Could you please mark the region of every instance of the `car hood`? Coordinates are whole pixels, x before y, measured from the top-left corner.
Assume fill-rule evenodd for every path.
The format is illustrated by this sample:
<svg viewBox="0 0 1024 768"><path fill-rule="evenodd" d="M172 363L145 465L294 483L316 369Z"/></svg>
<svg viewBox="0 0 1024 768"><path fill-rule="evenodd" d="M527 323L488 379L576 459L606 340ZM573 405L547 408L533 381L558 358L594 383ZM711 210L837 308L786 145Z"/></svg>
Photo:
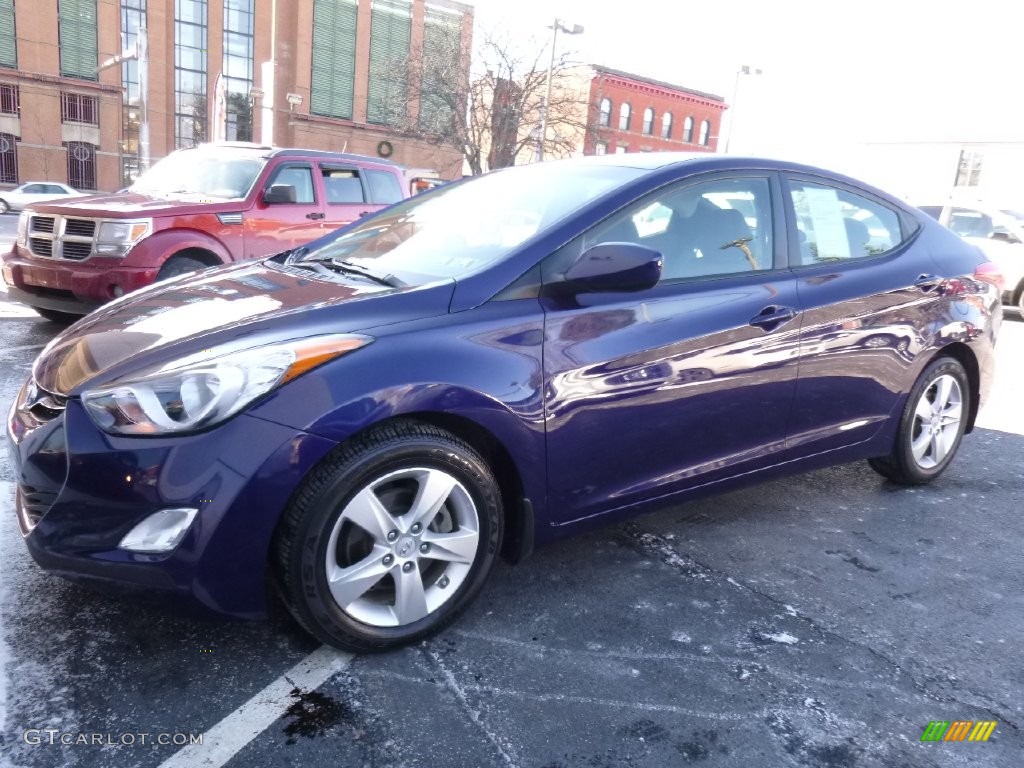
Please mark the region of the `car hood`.
<svg viewBox="0 0 1024 768"><path fill-rule="evenodd" d="M328 334L365 331L381 325L447 314L455 282L444 281L416 287L392 288L357 279L325 278L310 271L266 261L232 265L185 276L138 291L93 312L55 338L38 357L32 371L37 386L61 396L73 396L90 386L104 385L183 358L207 352L211 356L282 341Z"/></svg>
<svg viewBox="0 0 1024 768"><path fill-rule="evenodd" d="M126 218L136 216L149 216L197 211L212 213L238 211L248 206L244 199L226 200L214 199L197 194L158 196L129 192L111 194L90 195L81 197L65 197L43 202L34 202L26 207L34 213L43 214L58 214L66 216Z"/></svg>

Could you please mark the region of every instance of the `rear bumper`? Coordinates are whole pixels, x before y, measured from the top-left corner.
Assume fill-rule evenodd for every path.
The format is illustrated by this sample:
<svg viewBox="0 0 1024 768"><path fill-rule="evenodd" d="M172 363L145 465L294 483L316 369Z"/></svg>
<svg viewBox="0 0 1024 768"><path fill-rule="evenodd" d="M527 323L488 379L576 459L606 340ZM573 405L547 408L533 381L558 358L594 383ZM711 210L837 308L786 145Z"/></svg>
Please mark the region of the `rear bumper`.
<svg viewBox="0 0 1024 768"><path fill-rule="evenodd" d="M75 314L84 314L118 296L152 284L159 271L159 267L127 267L121 259L93 258L81 262L33 257L15 244L10 252L3 256L2 275L11 298L28 305Z"/></svg>

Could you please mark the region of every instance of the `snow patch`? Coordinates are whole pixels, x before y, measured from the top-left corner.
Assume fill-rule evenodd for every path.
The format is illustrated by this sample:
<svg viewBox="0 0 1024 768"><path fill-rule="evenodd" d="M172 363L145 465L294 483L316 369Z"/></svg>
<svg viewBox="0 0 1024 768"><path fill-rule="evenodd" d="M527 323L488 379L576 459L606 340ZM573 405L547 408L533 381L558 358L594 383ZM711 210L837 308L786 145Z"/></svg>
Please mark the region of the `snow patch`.
<svg viewBox="0 0 1024 768"><path fill-rule="evenodd" d="M679 643L685 643L687 644L692 642L691 636L685 632L680 631L672 632L672 640Z"/></svg>
<svg viewBox="0 0 1024 768"><path fill-rule="evenodd" d="M762 633L762 637L773 642L793 645L799 642L799 638L784 632L778 633Z"/></svg>

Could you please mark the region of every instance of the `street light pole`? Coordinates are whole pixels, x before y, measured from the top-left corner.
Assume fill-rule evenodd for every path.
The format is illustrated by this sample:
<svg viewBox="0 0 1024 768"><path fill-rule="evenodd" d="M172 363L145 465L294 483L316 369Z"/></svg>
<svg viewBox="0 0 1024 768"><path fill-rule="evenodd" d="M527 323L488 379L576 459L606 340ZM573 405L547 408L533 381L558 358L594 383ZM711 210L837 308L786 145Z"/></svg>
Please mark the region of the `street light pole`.
<svg viewBox="0 0 1024 768"><path fill-rule="evenodd" d="M584 29L581 25L575 25L571 28L564 26L560 20L556 17L551 28L553 31L550 60L546 80L546 93L543 105L540 130L538 140L538 161L544 161L544 148L548 118L548 112L551 96L553 71L555 60L558 30L562 30L565 34L574 35L583 33Z"/></svg>
<svg viewBox="0 0 1024 768"><path fill-rule="evenodd" d="M741 75L762 75L762 70L757 68L753 69L748 65L743 65L737 70L735 78L734 87L731 105L732 114L729 120L729 130L727 135L724 149L724 153L728 153L733 134L736 117L738 113L737 109L739 85Z"/></svg>

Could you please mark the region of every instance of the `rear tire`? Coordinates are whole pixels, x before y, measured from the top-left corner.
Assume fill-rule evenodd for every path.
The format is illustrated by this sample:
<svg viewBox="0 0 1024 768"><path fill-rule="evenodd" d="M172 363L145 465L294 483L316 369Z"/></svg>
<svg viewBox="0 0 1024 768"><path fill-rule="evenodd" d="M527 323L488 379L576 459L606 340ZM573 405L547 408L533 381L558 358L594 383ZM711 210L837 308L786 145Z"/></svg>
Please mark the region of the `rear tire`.
<svg viewBox="0 0 1024 768"><path fill-rule="evenodd" d="M49 309L37 307L32 308L42 317L48 321L66 326L71 324L82 318L82 315L77 315Z"/></svg>
<svg viewBox="0 0 1024 768"><path fill-rule="evenodd" d="M205 269L209 266L198 259L186 256L173 256L164 263L158 273L156 280L161 281L192 272Z"/></svg>
<svg viewBox="0 0 1024 768"><path fill-rule="evenodd" d="M4 200L0 198L0 214L5 214L10 211L10 207L8 203Z"/></svg>
<svg viewBox="0 0 1024 768"><path fill-rule="evenodd" d="M926 367L912 389L903 410L893 450L889 456L869 459L870 466L889 480L906 485L921 485L936 479L950 464L958 449L967 423L970 394L968 377L962 365L954 358L940 357Z"/></svg>
<svg viewBox="0 0 1024 768"><path fill-rule="evenodd" d="M297 621L319 641L355 652L383 651L433 634L454 619L479 593L490 573L501 544L503 517L499 488L485 460L463 441L433 426L405 421L382 426L342 446L312 471L293 498L275 533L272 561L284 601Z"/></svg>

